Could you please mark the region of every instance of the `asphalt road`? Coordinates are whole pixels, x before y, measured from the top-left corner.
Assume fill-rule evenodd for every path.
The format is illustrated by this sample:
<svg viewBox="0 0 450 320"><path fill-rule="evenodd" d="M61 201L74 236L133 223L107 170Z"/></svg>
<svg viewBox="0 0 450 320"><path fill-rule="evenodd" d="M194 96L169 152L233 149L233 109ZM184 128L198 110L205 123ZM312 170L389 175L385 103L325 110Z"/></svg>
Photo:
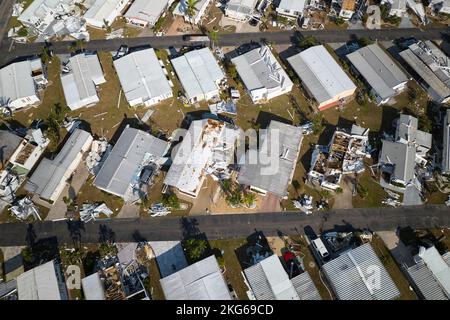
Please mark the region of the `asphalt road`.
<svg viewBox="0 0 450 320"><path fill-rule="evenodd" d="M365 37L374 40L392 40L404 37L415 37L419 39L437 40L450 35L449 28L432 28L425 31L417 28L405 29L397 29L367 30L333 30L299 31L263 32L253 33L236 33L219 35L219 46L237 46L251 42L266 41L275 44L289 44L294 43L300 38L309 36L313 36L320 41L328 43L333 42L345 42L356 38ZM166 48L173 46L178 48L190 44L183 40L183 36L169 36L155 37L148 37L128 38L105 40L93 40L86 43L85 49L95 51L113 51L118 49L122 45L126 45L130 47L151 46L155 48ZM31 55L38 54L42 52L43 43L19 44L10 45L11 40L5 39L0 50L0 65L6 64L18 58ZM71 41L61 41L51 43L51 49L56 53L69 53Z"/></svg>
<svg viewBox="0 0 450 320"><path fill-rule="evenodd" d="M318 233L336 226L359 229L368 228L373 231L395 230L399 226L408 226L415 228L450 227L450 208L443 206L422 206L418 207L384 208L332 210L328 212L309 215L297 213L231 214L221 215L197 216L183 218L177 217L168 217L141 219L114 219L107 222L99 222L84 224L69 224L65 221L51 222L41 222L30 225L21 223L5 224L0 224L0 246L7 246L26 245L29 239L37 240L56 236L59 244L72 243L74 239L83 243L97 243L106 238L117 242L146 241L180 240L189 235L204 233L208 239L246 238L256 230L263 231L266 236L276 236L281 232L285 234L304 234L306 226L310 226Z"/></svg>
<svg viewBox="0 0 450 320"><path fill-rule="evenodd" d="M9 20L12 15L14 0L0 0L0 45L2 42L4 37L6 37L8 30L8 26Z"/></svg>

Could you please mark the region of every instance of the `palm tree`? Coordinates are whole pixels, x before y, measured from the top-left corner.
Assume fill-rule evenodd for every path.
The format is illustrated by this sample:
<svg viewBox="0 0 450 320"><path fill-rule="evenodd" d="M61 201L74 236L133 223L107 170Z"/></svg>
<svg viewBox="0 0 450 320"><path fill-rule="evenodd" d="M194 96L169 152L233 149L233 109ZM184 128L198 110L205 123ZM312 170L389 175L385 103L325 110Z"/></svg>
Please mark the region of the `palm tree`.
<svg viewBox="0 0 450 320"><path fill-rule="evenodd" d="M189 18L189 20L193 30L194 19L196 11L198 11L198 8L197 10L196 6L199 1L200 0L186 0L185 4L186 6L185 13Z"/></svg>
<svg viewBox="0 0 450 320"><path fill-rule="evenodd" d="M219 39L219 35L218 31L216 27L213 27L213 29L210 33L210 37L211 45L212 49L214 50L216 44L218 44Z"/></svg>
<svg viewBox="0 0 450 320"><path fill-rule="evenodd" d="M69 50L73 53L77 53L79 51L84 51L85 41L85 39L77 39L73 44L69 46Z"/></svg>
<svg viewBox="0 0 450 320"><path fill-rule="evenodd" d="M192 261L199 260L197 259L201 258L204 252L207 248L207 243L205 240L199 239L187 239L185 243L185 247L189 257Z"/></svg>

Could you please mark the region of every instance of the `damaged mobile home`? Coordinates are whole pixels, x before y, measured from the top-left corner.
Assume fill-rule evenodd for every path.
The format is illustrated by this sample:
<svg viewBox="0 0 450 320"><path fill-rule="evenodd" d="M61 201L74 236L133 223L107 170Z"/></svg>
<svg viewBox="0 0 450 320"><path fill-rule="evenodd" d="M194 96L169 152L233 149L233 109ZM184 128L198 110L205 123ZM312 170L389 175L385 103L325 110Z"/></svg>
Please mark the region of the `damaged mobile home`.
<svg viewBox="0 0 450 320"><path fill-rule="evenodd" d="M340 187L341 177L346 174L359 173L365 170L364 159L370 158L369 135L369 130L353 124L350 133L340 129L335 131L329 145L327 146L316 146L313 152L311 162L311 168L308 174L308 179L311 183L320 185L323 189L336 190Z"/></svg>
<svg viewBox="0 0 450 320"><path fill-rule="evenodd" d="M174 148L175 155L173 162L164 180L164 184L173 187L182 193L195 198L199 192L207 175L211 175L215 179L225 179L229 177L231 173L229 166L234 161L235 147L236 141L239 135L239 130L224 122L211 119L203 119L192 122L181 143Z"/></svg>

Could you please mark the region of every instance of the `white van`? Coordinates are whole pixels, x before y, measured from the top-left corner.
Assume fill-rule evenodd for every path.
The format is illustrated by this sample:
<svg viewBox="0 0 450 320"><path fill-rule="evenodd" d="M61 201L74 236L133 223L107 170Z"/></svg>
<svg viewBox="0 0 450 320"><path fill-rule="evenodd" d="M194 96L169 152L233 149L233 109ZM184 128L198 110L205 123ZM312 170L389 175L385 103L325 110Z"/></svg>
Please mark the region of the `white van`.
<svg viewBox="0 0 450 320"><path fill-rule="evenodd" d="M323 261L328 261L330 257L329 253L324 244L320 238L316 238L318 239L312 240L312 245L317 252L319 254Z"/></svg>

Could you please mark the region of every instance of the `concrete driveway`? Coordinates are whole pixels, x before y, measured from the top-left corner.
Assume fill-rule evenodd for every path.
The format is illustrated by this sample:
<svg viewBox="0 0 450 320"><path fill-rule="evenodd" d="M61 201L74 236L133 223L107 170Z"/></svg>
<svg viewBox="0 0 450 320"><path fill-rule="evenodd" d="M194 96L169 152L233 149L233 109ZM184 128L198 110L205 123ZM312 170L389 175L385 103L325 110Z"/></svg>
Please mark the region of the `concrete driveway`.
<svg viewBox="0 0 450 320"><path fill-rule="evenodd" d="M405 246L405 244L400 240L395 231L378 231L377 233L382 239L386 245L399 265L405 265L410 266L414 265L414 260L409 247Z"/></svg>
<svg viewBox="0 0 450 320"><path fill-rule="evenodd" d="M116 218L139 218L140 206L136 204L124 204L121 209Z"/></svg>
<svg viewBox="0 0 450 320"><path fill-rule="evenodd" d="M47 221L60 219L64 219L67 210L67 206L63 200L65 196L71 199L75 198L81 188L85 183L89 177L89 173L85 165L84 161L82 161L74 173L72 179L69 184L67 184L60 196L51 207L48 215L46 219Z"/></svg>

